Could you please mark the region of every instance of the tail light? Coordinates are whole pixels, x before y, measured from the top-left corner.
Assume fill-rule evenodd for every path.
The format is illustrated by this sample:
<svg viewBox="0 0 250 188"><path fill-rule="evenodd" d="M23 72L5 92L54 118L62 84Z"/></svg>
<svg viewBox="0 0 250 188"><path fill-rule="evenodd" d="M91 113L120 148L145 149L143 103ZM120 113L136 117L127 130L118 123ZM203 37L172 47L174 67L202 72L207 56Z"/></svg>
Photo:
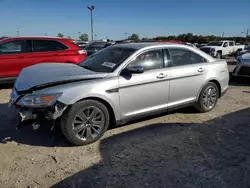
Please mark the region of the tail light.
<svg viewBox="0 0 250 188"><path fill-rule="evenodd" d="M79 50L76 52L80 55L84 55L83 54L87 55L87 52L84 50Z"/></svg>

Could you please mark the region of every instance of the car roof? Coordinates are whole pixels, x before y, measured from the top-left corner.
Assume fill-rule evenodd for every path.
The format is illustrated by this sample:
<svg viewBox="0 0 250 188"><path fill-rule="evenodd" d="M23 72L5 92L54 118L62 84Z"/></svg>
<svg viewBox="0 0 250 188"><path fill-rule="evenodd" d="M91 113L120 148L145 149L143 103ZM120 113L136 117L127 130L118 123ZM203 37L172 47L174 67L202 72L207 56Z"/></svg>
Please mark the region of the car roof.
<svg viewBox="0 0 250 188"><path fill-rule="evenodd" d="M42 39L53 40L57 39L58 40L73 40L71 39L64 38L58 37L54 37L40 36L23 36L19 37L10 37L5 39L9 39L13 40L14 38L14 40L23 39Z"/></svg>
<svg viewBox="0 0 250 188"><path fill-rule="evenodd" d="M116 47L114 46L119 47L129 48L133 49L138 50L145 47L154 46L162 46L171 45L174 43L165 42L167 43L160 42L162 43L156 42L140 42L136 43L131 43L117 44L113 46Z"/></svg>

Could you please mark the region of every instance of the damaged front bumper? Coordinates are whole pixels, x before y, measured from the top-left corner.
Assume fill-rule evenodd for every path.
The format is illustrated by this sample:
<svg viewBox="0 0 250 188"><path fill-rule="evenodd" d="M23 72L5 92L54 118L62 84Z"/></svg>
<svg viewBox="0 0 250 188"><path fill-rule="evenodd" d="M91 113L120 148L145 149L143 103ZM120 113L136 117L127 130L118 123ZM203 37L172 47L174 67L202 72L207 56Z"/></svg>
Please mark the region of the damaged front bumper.
<svg viewBox="0 0 250 188"><path fill-rule="evenodd" d="M46 108L24 108L17 106L16 107L18 111L19 121L18 126L17 124L17 129L19 129L29 125L32 125L33 129L35 130L39 128L41 124L48 123L48 121L51 125L52 130L55 124L55 120L59 118L63 113L66 110L67 106L61 103L58 102L53 105L53 106Z"/></svg>
<svg viewBox="0 0 250 188"><path fill-rule="evenodd" d="M55 125L55 120L57 120L63 113L66 110L67 106L61 103L57 102L54 105L47 108L26 108L15 105L17 106L15 106L18 112L19 122L17 126L17 130L26 126L32 125L33 129L35 130L39 128L41 124L47 123L51 124L51 128L52 130Z"/></svg>
<svg viewBox="0 0 250 188"><path fill-rule="evenodd" d="M37 108L33 107L29 107L21 106L17 104L18 102L22 97L21 95L20 97L14 88L10 96L9 107L13 107L17 109L18 119L17 129L23 128L23 127L27 126L32 125L33 129L35 130L39 128L41 124L47 123L51 124L51 129L53 129L55 122L63 113L67 108L67 105L64 104L58 101L56 101L53 105L45 107L41 107Z"/></svg>

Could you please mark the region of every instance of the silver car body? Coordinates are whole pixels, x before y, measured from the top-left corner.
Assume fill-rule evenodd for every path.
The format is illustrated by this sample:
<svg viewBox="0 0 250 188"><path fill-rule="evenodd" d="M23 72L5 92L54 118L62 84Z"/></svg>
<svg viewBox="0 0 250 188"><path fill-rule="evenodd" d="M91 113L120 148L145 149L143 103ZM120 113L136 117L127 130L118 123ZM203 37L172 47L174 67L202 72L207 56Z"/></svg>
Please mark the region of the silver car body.
<svg viewBox="0 0 250 188"><path fill-rule="evenodd" d="M26 68L23 70L17 79L15 85L16 90L20 93L24 92L28 90L32 90L32 94L62 93L58 101L68 106L73 104L80 100L90 98L99 100L110 106L115 116L116 121L124 120L136 117L140 115L151 113L161 110L165 110L192 103L198 100L199 94L204 85L210 81L215 82L219 87L221 94L225 93L228 89L229 75L227 64L225 60L221 60L215 59L207 54L196 48L191 47L187 45L154 43L132 43L128 44L120 44L116 46L127 48L133 48L137 51L134 53L116 68L115 72L107 73L99 73L84 69L72 64L41 64ZM129 80L120 75L121 71L136 57L147 50L178 48L189 50L201 56L207 60L207 62L181 66L173 67L167 67L160 69L150 70L140 74L133 74ZM165 58L165 63L170 60ZM52 85L49 87L45 86Z"/></svg>

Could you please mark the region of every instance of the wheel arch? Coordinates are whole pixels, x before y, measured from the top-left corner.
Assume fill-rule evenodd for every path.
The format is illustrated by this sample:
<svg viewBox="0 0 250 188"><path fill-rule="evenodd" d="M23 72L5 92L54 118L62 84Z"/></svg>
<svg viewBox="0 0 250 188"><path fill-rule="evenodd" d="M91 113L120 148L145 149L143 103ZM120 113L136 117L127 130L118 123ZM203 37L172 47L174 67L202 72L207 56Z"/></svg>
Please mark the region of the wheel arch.
<svg viewBox="0 0 250 188"><path fill-rule="evenodd" d="M206 84L211 83L211 82L216 84L219 90L219 99L221 96L221 86L218 80L214 79L211 79L209 80L201 86L201 87L198 93L196 100L198 100L201 92L203 88Z"/></svg>
<svg viewBox="0 0 250 188"><path fill-rule="evenodd" d="M221 86L219 82L220 81L215 80L217 79L211 79L213 80L209 80L208 83L211 82L216 84L219 90L219 99L221 96Z"/></svg>

